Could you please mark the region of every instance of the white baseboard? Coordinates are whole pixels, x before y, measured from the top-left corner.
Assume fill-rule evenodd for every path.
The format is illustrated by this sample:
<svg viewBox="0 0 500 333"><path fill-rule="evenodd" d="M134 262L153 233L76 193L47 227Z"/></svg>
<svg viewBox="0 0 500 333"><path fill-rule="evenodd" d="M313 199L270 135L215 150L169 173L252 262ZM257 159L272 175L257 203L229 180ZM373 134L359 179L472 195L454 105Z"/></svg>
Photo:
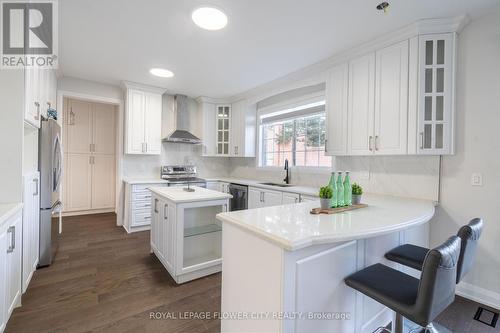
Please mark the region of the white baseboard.
<svg viewBox="0 0 500 333"><path fill-rule="evenodd" d="M106 209L98 209L94 210L76 211L71 211L63 212L62 215L64 217L72 216L87 215L105 213L112 213L114 212L114 208L110 208Z"/></svg>
<svg viewBox="0 0 500 333"><path fill-rule="evenodd" d="M474 301L491 307L496 309L500 309L500 293L498 293L479 287L463 282L462 282L457 285L456 294L463 297Z"/></svg>

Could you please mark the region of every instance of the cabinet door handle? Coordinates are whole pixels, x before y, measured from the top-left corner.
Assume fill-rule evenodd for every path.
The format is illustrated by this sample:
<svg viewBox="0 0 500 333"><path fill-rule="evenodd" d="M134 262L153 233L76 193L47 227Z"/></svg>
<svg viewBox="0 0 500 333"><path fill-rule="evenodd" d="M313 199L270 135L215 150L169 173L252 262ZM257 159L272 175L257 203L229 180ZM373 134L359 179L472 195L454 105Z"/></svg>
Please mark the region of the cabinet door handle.
<svg viewBox="0 0 500 333"><path fill-rule="evenodd" d="M38 102L34 102L34 104L37 110L37 115L35 117L36 120L39 120L40 118L40 103Z"/></svg>
<svg viewBox="0 0 500 333"><path fill-rule="evenodd" d="M378 151L379 149L378 145L379 141L379 136L377 136L379 135L375 136L375 141L374 139L375 146L375 150Z"/></svg>
<svg viewBox="0 0 500 333"><path fill-rule="evenodd" d="M325 139L325 144L324 151L327 152L327 145L328 141L329 140Z"/></svg>
<svg viewBox="0 0 500 333"><path fill-rule="evenodd" d="M238 146L235 146L234 149L234 154L237 155L238 155Z"/></svg>
<svg viewBox="0 0 500 333"><path fill-rule="evenodd" d="M262 202L265 203L265 192L262 192Z"/></svg>
<svg viewBox="0 0 500 333"><path fill-rule="evenodd" d="M35 184L35 193L34 191L33 196L38 196L39 194L39 187L38 189L39 180L37 179L33 179L33 181Z"/></svg>
<svg viewBox="0 0 500 333"><path fill-rule="evenodd" d="M157 207L158 199L155 199L154 204L154 212L157 213L158 213Z"/></svg>
<svg viewBox="0 0 500 333"><path fill-rule="evenodd" d="M145 146L145 152L148 152L148 144L146 141Z"/></svg>
<svg viewBox="0 0 500 333"><path fill-rule="evenodd" d="M14 251L15 247L15 226L10 226L7 231L9 233L11 233L11 244L7 250L7 253L12 253Z"/></svg>
<svg viewBox="0 0 500 333"><path fill-rule="evenodd" d="M373 136L369 136L369 150L372 151L373 151Z"/></svg>
<svg viewBox="0 0 500 333"><path fill-rule="evenodd" d="M163 210L164 208L164 220L168 220L168 204L165 204Z"/></svg>
<svg viewBox="0 0 500 333"><path fill-rule="evenodd" d="M420 149L424 149L424 142L423 137L424 139L424 133L422 132L419 133L420 139Z"/></svg>
<svg viewBox="0 0 500 333"><path fill-rule="evenodd" d="M75 125L75 114L72 110L71 108L69 118L68 125L72 125L71 126Z"/></svg>

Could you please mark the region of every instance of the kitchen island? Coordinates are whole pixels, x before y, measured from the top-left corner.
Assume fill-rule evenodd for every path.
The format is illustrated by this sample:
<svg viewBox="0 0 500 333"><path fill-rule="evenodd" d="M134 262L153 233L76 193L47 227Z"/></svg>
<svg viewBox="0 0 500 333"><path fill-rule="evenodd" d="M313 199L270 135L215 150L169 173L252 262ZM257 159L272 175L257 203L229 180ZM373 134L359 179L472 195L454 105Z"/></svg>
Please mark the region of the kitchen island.
<svg viewBox="0 0 500 333"><path fill-rule="evenodd" d="M393 247L407 242L428 247L429 235L428 222L434 214L434 203L429 200L408 199L381 195L364 195L363 201L369 205L365 208L331 215L311 215L310 210L318 205L318 201L218 214L217 218L223 222L222 249L223 266L222 287L222 315L221 332L373 332L377 327L387 325L395 316L392 311L346 286L343 281L346 276L371 264L382 263L403 270L400 266L384 259L384 254ZM416 274L405 269L409 273Z"/></svg>
<svg viewBox="0 0 500 333"><path fill-rule="evenodd" d="M155 254L176 282L182 283L221 271L221 223L215 218L218 213L227 212L231 195L199 187L193 186L191 192L186 191L181 187L151 187L152 196L151 209L151 252Z"/></svg>

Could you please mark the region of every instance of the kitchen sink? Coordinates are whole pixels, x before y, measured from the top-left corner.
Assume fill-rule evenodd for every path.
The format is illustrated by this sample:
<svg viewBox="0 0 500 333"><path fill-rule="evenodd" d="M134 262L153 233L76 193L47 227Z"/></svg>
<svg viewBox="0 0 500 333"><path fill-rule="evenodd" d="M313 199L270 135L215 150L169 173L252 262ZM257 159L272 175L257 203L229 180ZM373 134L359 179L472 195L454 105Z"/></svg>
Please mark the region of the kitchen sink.
<svg viewBox="0 0 500 333"><path fill-rule="evenodd" d="M274 186L281 187L290 187L295 185L280 183L267 182L265 183L259 183L262 185Z"/></svg>

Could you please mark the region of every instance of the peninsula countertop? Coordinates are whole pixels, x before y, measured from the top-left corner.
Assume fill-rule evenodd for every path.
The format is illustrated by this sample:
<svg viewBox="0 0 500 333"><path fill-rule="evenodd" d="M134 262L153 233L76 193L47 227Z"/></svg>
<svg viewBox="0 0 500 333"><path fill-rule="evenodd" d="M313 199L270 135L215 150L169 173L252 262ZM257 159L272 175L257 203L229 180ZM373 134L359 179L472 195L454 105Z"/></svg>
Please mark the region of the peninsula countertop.
<svg viewBox="0 0 500 333"><path fill-rule="evenodd" d="M228 199L232 198L232 195L228 194L195 186L190 186L195 192L188 192L183 190L184 187L157 187L153 186L149 188L152 192L165 198L175 203L180 203L193 202L213 200Z"/></svg>
<svg viewBox="0 0 500 333"><path fill-rule="evenodd" d="M328 215L324 214L316 215L310 214L310 210L318 206L318 202L310 202L221 213L216 216L221 222L233 224L257 236L274 243L289 251L295 250L313 245L339 242L372 237L402 230L428 222L434 214L435 208L434 202L430 200L415 199L373 194L364 194L362 202L368 204L366 208Z"/></svg>

